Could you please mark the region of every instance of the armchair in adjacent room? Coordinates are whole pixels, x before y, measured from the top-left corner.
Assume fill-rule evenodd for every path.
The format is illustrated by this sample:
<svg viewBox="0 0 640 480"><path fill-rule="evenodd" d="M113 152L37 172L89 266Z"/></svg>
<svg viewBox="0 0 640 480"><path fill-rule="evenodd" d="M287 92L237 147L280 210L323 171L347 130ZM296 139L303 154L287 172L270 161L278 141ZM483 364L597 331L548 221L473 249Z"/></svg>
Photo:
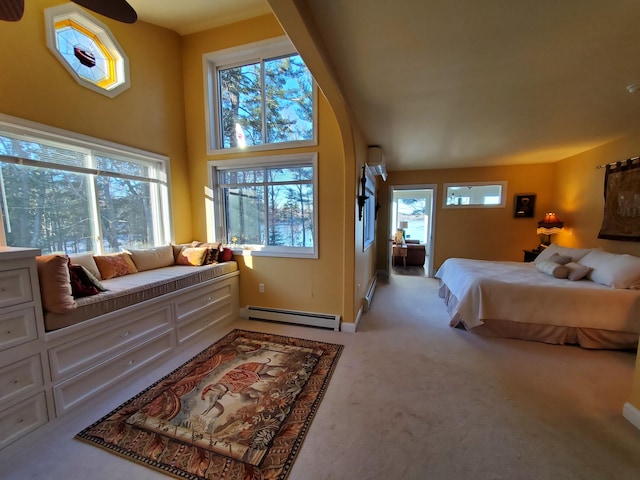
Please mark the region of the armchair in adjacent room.
<svg viewBox="0 0 640 480"><path fill-rule="evenodd" d="M406 239L405 244L407 248L406 265L409 266L424 266L425 261L426 257L426 245L421 243L417 240ZM404 264L401 258L394 258L394 264Z"/></svg>

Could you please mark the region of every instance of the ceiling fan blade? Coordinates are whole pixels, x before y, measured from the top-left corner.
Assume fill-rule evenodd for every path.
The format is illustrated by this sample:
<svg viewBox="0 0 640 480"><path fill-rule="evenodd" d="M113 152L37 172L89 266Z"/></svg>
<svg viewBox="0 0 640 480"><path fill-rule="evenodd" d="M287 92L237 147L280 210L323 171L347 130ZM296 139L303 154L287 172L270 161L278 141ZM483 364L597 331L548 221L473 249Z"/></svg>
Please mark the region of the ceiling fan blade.
<svg viewBox="0 0 640 480"><path fill-rule="evenodd" d="M74 2L88 9L112 19L126 23L134 23L137 19L137 14L133 8L129 4L126 0L71 0ZM1 3L5 0L0 0Z"/></svg>
<svg viewBox="0 0 640 480"><path fill-rule="evenodd" d="M24 0L0 0L0 20L9 21L18 21L22 18L24 11Z"/></svg>

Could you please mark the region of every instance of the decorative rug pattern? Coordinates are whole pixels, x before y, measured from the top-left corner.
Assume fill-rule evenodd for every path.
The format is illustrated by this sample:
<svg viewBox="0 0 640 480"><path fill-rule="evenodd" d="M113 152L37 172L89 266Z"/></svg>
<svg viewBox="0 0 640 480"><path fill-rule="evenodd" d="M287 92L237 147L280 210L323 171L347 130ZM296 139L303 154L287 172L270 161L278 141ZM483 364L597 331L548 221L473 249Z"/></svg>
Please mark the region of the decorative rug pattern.
<svg viewBox="0 0 640 480"><path fill-rule="evenodd" d="M179 478L221 480L285 479L323 396L342 350L341 345L236 329L163 378L79 433L76 437Z"/></svg>

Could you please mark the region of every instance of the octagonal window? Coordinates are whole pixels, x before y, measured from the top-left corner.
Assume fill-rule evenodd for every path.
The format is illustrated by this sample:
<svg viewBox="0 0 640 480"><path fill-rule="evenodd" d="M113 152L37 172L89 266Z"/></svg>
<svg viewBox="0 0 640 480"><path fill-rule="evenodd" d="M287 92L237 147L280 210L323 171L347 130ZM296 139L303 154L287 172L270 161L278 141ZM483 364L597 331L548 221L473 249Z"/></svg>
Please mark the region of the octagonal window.
<svg viewBox="0 0 640 480"><path fill-rule="evenodd" d="M129 87L128 60L122 49L108 27L79 8L72 4L67 4L45 9L45 16L48 47L79 84L110 97L114 97Z"/></svg>

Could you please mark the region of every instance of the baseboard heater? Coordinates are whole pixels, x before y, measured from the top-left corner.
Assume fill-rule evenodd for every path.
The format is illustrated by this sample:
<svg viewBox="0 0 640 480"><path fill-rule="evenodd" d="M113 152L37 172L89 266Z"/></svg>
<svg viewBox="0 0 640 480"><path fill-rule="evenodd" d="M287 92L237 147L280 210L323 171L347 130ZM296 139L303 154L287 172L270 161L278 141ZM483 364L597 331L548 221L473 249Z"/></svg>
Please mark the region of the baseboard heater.
<svg viewBox="0 0 640 480"><path fill-rule="evenodd" d="M377 277L374 275L368 287L367 292L363 300L363 308L364 312L368 311L371 305L372 300L375 292L377 280Z"/></svg>
<svg viewBox="0 0 640 480"><path fill-rule="evenodd" d="M257 320L266 320L294 324L332 329L336 331L340 331L340 315L278 309L253 306L246 306L246 318Z"/></svg>

